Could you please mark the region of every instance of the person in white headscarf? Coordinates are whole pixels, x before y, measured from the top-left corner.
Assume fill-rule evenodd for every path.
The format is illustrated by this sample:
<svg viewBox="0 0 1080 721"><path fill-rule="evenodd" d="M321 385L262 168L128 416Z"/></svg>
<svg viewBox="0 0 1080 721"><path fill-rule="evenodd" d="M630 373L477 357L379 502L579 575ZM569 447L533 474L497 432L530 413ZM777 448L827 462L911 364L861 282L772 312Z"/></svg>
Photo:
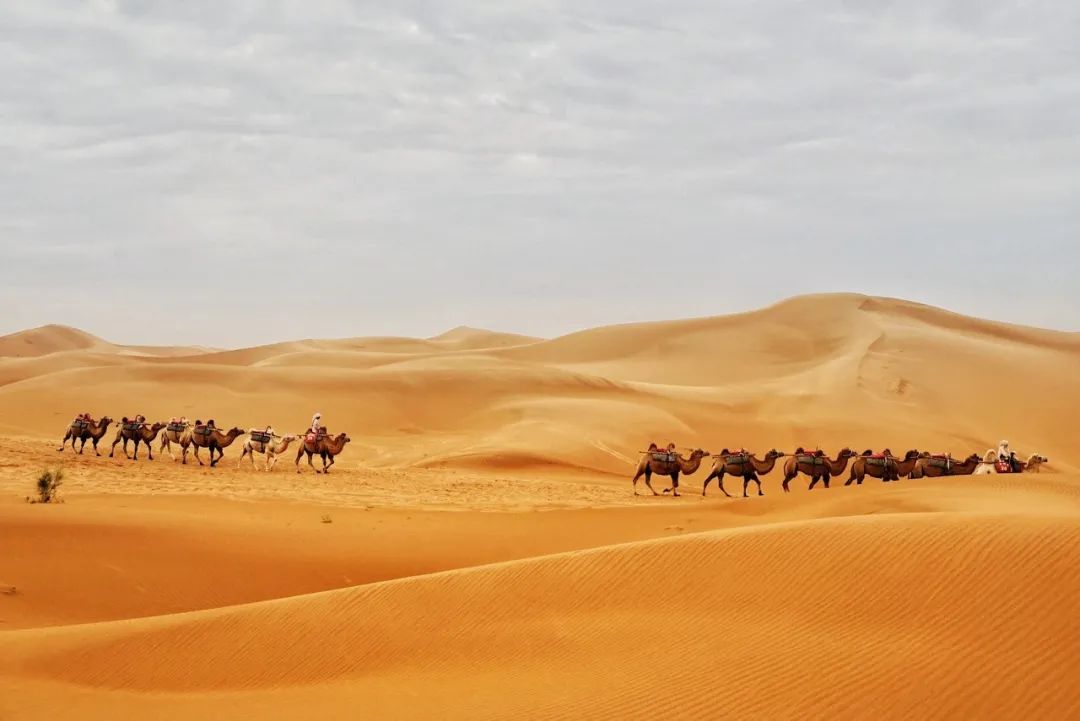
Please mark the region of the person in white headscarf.
<svg viewBox="0 0 1080 721"><path fill-rule="evenodd" d="M998 456L1000 460L1009 460L1011 453L1009 446L1009 442L1006 440L1000 440L998 447Z"/></svg>
<svg viewBox="0 0 1080 721"><path fill-rule="evenodd" d="M322 420L321 412L316 412L313 416L309 431L318 434L322 427Z"/></svg>

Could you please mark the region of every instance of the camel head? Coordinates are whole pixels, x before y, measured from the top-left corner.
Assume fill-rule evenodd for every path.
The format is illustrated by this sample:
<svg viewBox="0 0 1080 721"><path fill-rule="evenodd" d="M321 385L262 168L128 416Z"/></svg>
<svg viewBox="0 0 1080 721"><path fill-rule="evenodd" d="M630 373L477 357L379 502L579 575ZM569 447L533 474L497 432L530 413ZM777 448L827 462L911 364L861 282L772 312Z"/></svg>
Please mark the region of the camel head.
<svg viewBox="0 0 1080 721"><path fill-rule="evenodd" d="M913 460L919 457L920 454L918 450L912 449L907 452L904 457L904 460Z"/></svg>
<svg viewBox="0 0 1080 721"><path fill-rule="evenodd" d="M774 448L767 452L765 456L766 461L784 457L785 453L777 450Z"/></svg>
<svg viewBox="0 0 1080 721"><path fill-rule="evenodd" d="M103 416L99 421L101 425L106 427L113 423L113 419L107 416Z"/></svg>
<svg viewBox="0 0 1080 721"><path fill-rule="evenodd" d="M839 452L838 457L840 459L846 459L856 456L855 452L850 449L849 447L845 447Z"/></svg>
<svg viewBox="0 0 1080 721"><path fill-rule="evenodd" d="M154 422L151 427L151 431L155 432L155 433L166 427L168 424L164 422Z"/></svg>
<svg viewBox="0 0 1080 721"><path fill-rule="evenodd" d="M337 436L336 440L342 443L343 445L351 441L351 440L346 433L342 433Z"/></svg>
<svg viewBox="0 0 1080 721"><path fill-rule="evenodd" d="M974 453L965 459L964 463L978 463L982 461L982 457L977 453Z"/></svg>
<svg viewBox="0 0 1080 721"><path fill-rule="evenodd" d="M244 430L238 427L233 427L224 435L231 437L235 437L244 434Z"/></svg>
<svg viewBox="0 0 1080 721"><path fill-rule="evenodd" d="M697 460L706 457L710 455L708 451L698 448L692 451L690 455L690 460Z"/></svg>

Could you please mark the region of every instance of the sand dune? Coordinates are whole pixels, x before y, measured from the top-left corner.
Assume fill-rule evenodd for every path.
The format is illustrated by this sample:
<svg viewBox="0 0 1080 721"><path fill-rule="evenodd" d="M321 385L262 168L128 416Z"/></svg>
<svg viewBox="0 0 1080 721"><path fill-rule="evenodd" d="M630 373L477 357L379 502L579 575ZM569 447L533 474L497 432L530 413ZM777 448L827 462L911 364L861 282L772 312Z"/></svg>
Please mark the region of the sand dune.
<svg viewBox="0 0 1080 721"><path fill-rule="evenodd" d="M862 495L863 514L838 517L776 522L538 558L248 605L136 621L6 633L0 672L11 689L18 685L26 705L8 702L11 710L32 709L48 697L72 700L57 719L119 704L156 717L180 718L220 708L259 712L271 699L275 718L376 716L380 718L657 718L716 718L806 717L1065 718L1080 711L1080 671L1073 662L1080 640L1070 600L1080 589L1080 499L1070 482L1040 480L1041 492L1055 498L1053 513L1013 502L1027 492L1019 485L964 486L976 510L928 509L919 490L907 487L884 502L882 485ZM904 500L916 503L920 510L901 510Z"/></svg>
<svg viewBox="0 0 1080 721"><path fill-rule="evenodd" d="M307 339L234 350L121 346L56 325L0 338L0 681L0 719L283 718L1068 718L1080 715L1080 635L1072 600L1080 591L1080 447L1072 417L1080 398L1080 335L1001 324L899 300L845 294L798 298L740 315L598 328L548 340L462 327L432 338ZM1052 459L1041 474L912 480L809 491L801 478L783 495L777 473L764 477L764 498L701 497L704 470L684 478L682 498L633 496L628 478L650 439L718 452L722 446L791 450L796 446L983 451L1004 437L1021 453L1040 452ZM153 461L55 453L56 443L73 413L215 418L218 424L300 431L317 408L329 426L354 438L331 475L297 474L289 452L272 474L237 466L239 441L218 468L182 465L161 454ZM65 505L23 504L41 465L58 462L66 466Z"/></svg>

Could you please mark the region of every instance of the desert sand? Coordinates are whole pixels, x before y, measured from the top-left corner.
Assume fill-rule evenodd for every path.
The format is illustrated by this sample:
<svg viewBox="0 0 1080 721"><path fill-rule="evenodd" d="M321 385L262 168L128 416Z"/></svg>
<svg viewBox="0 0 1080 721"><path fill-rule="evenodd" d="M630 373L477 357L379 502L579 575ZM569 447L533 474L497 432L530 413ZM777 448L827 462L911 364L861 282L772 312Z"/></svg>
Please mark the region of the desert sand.
<svg viewBox="0 0 1080 721"><path fill-rule="evenodd" d="M1080 718L1080 439L1073 416L1080 405L1080 335L975 319L905 301L850 295L799 297L748 314L593 329L550 340L460 327L436 338L302 340L237 350L121 346L71 328L51 326L0 337L0 719L444 719ZM779 469L763 478L765 497L699 493L708 468L682 479L683 497L633 495L629 478L649 440L708 450L808 447L983 452L1004 437L1022 456L1037 451L1051 460L1038 474L868 482L809 491L802 476L783 494ZM178 464L154 447L155 461L107 457L115 430L107 432L99 456L55 452L69 419L84 409L97 415L214 418L220 427L272 425L281 433L302 431L314 410L353 439L329 476L297 472L288 451L271 474L237 465L241 440L216 468ZM27 504L38 470L62 462L67 473L60 505Z"/></svg>

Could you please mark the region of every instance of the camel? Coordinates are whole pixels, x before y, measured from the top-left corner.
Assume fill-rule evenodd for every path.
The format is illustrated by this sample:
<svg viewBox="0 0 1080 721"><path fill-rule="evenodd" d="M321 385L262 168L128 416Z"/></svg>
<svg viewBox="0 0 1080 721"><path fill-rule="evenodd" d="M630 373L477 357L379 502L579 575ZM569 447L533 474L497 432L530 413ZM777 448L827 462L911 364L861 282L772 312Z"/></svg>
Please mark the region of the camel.
<svg viewBox="0 0 1080 721"><path fill-rule="evenodd" d="M855 482L860 486L866 476L880 479L884 482L899 480L900 476L909 476L919 457L918 450L909 450L902 459L893 456L887 448L881 456L876 456L870 451L866 451L852 462L850 478L845 482L845 486Z"/></svg>
<svg viewBox="0 0 1080 721"><path fill-rule="evenodd" d="M69 439L71 439L72 447L74 452L76 440L81 441L78 454L82 454L87 440L92 441L92 446L97 456L101 455L98 451L98 444L113 421L108 417L104 417L95 423L86 420L76 419L69 425L58 452L63 452Z"/></svg>
<svg viewBox="0 0 1080 721"><path fill-rule="evenodd" d="M309 433L302 441L296 457L296 465L297 473L301 472L299 464L302 456L306 453L308 463L316 473L328 473L330 467L335 463L335 456L341 453L347 443L352 440L344 432L332 438L322 434L314 437ZM319 455L324 463L321 471L315 468L312 462L313 455ZM327 464L328 457L330 462Z"/></svg>
<svg viewBox="0 0 1080 721"><path fill-rule="evenodd" d="M812 452L805 452L801 448L785 461L784 470L785 476L782 486L784 492L789 492L789 483L800 473L810 476L811 480L809 491L813 489L819 480L823 482L824 488L828 489L831 477L842 475L846 469L850 459L855 456L854 452L848 448L842 449L835 460L831 460L820 451Z"/></svg>
<svg viewBox="0 0 1080 721"><path fill-rule="evenodd" d="M997 473L996 465L998 457L997 452L993 449L988 449L974 471L972 475L985 475Z"/></svg>
<svg viewBox="0 0 1080 721"><path fill-rule="evenodd" d="M678 454L670 451L651 450L642 456L633 478L634 495L638 495L636 487L640 477L644 475L646 485L654 496L659 495L651 485L651 475L671 477L671 486L663 490L665 494L670 492L673 496L678 497L679 475L692 475L699 469L702 459L710 454L702 449L695 449L691 453L689 458L685 458Z"/></svg>
<svg viewBox="0 0 1080 721"><path fill-rule="evenodd" d="M709 475L705 480L702 495L706 495L708 484L713 478L717 478L720 490L729 498L723 483L724 474L742 477L744 485L743 489L744 493L743 498L747 497L748 484L752 481L757 483L759 496L764 496L758 474L766 475L772 471L778 458L784 457L785 453L772 449L766 454L764 459L758 459L753 454L742 451L731 453L725 449L719 456L715 456L716 460Z"/></svg>
<svg viewBox="0 0 1080 721"><path fill-rule="evenodd" d="M244 457L248 457L255 468L254 453L258 452L266 455L266 471L270 472L277 461L277 457L285 452L291 443L299 439L300 435L290 434L283 437L277 436L272 428L268 427L264 430L252 428L248 432L249 438L244 444L241 456L237 465L237 469L241 465Z"/></svg>
<svg viewBox="0 0 1080 721"><path fill-rule="evenodd" d="M971 475L982 462L982 457L978 454L972 454L962 462L957 461L948 456L933 456L928 453L921 453L909 475L909 479L917 479L925 477L936 477L960 475Z"/></svg>
<svg viewBox="0 0 1080 721"><path fill-rule="evenodd" d="M168 424L162 433L159 451L167 451L174 462L176 459L171 446L174 444L181 446L183 462L186 463L186 451L190 444L191 425L185 417L179 419L175 419Z"/></svg>
<svg viewBox="0 0 1080 721"><path fill-rule="evenodd" d="M1042 464L1048 463L1048 458L1037 453L1033 453L1027 460L1024 468L1025 472L1041 473L1040 469Z"/></svg>
<svg viewBox="0 0 1080 721"><path fill-rule="evenodd" d="M244 431L238 427L234 427L225 433L214 427L207 425L196 425L189 435L189 442L193 449L194 456L200 465L204 465L198 453L199 449L204 447L209 449L210 457L210 466L214 467L224 454L222 450L232 444ZM187 448L182 446L185 463ZM216 460L214 456L215 449L218 454Z"/></svg>
<svg viewBox="0 0 1080 721"><path fill-rule="evenodd" d="M149 460L153 460L152 449L152 443L156 438L158 434L167 424L156 422L149 426L142 422L131 422L124 418L113 442L109 457L113 457L115 452L115 446L123 441L122 449L128 459L137 460L137 454L140 443L145 443L148 450ZM129 455L127 451L127 442L131 440L134 444L134 455Z"/></svg>

